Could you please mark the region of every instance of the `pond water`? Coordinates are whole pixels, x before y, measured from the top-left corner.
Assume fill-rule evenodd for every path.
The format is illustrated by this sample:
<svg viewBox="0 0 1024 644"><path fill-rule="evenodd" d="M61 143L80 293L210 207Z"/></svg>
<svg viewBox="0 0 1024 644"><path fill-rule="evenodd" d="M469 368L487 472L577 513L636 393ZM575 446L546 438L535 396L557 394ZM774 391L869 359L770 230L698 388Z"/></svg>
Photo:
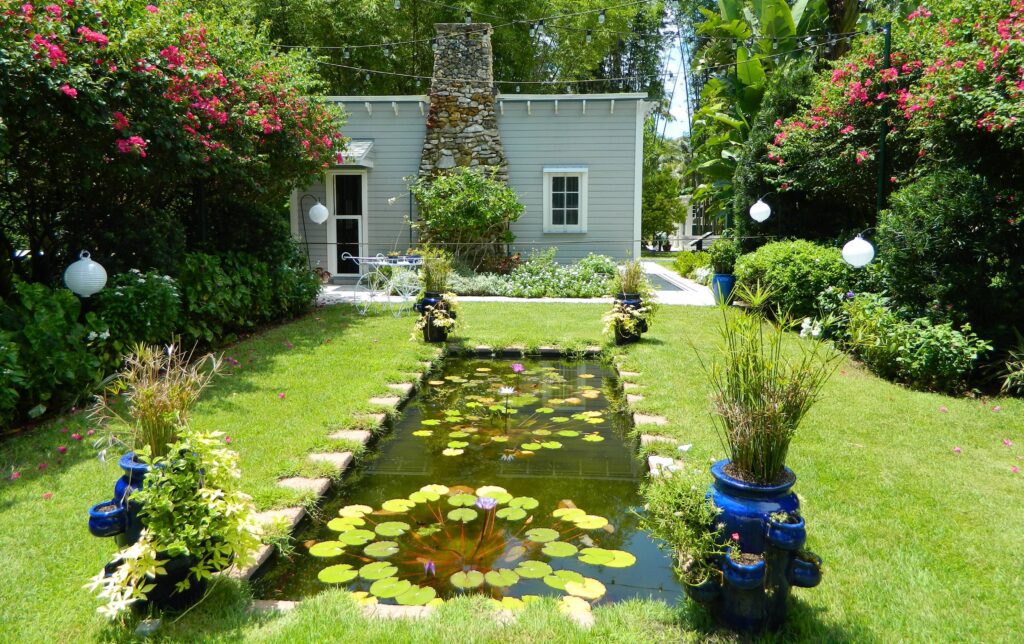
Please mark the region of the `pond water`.
<svg viewBox="0 0 1024 644"><path fill-rule="evenodd" d="M627 418L616 410L623 394L614 373L599 363L537 360L458 359L447 361L403 411L392 431L382 437L363 464L345 480L343 492L323 507L321 517L299 533L292 558L282 558L257 581L257 594L272 599L298 599L337 585L368 593L387 603L422 604L466 592L481 592L496 599L569 594L595 602L654 597L674 604L682 592L665 554L638 526L637 512L643 508L637 487L644 472L634 444L626 439Z"/></svg>

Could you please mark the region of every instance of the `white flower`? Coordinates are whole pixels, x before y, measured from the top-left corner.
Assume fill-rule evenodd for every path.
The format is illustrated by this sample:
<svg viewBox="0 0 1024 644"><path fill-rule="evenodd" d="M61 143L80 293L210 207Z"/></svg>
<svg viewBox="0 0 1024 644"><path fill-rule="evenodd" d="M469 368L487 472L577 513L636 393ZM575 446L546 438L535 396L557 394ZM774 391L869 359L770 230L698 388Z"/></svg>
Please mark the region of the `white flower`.
<svg viewBox="0 0 1024 644"><path fill-rule="evenodd" d="M90 341L95 340L97 336L98 335L94 332L90 332L87 336L87 340Z"/></svg>
<svg viewBox="0 0 1024 644"><path fill-rule="evenodd" d="M682 453L686 453L687 452L692 448L692 444L684 444L686 445L681 445L678 447L678 451Z"/></svg>
<svg viewBox="0 0 1024 644"><path fill-rule="evenodd" d="M109 330L105 330L105 331L101 333L98 337L101 339L105 340L109 338L110 336Z"/></svg>
<svg viewBox="0 0 1024 644"><path fill-rule="evenodd" d="M499 394L503 396L512 396L515 392L515 388L506 386L499 389Z"/></svg>

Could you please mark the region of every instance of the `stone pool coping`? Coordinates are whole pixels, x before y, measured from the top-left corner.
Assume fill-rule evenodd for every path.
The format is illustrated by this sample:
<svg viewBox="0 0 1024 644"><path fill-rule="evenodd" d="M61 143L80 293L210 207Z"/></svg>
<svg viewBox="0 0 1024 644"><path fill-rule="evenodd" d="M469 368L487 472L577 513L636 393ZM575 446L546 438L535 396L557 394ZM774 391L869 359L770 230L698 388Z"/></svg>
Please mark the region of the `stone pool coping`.
<svg viewBox="0 0 1024 644"><path fill-rule="evenodd" d="M414 382L387 383L386 387L396 394L372 397L367 402L374 407L383 407L387 411L359 415L360 426L367 426L372 429L340 429L328 434L328 439L350 441L367 446L376 434L391 430L389 420L404 407L435 368L448 358L467 356L485 357L596 358L604 355L604 348L597 346L588 346L581 350L571 351L551 346L536 347L533 351L521 346L495 347L484 345L467 347L451 344L443 347L435 360L421 363L423 370L414 373ZM434 607L374 604L360 606L364 617L386 619L421 619L433 613ZM285 477L277 481L280 486L315 493L314 504L319 505L331 490L332 478ZM309 513L303 505L263 511L256 516L265 525L284 520L289 526L289 535L293 535ZM335 479L344 477L356 459L351 451L308 453L307 459L332 465ZM243 568L233 566L223 573L233 578L248 581L270 560L275 548L274 544L264 544L258 549L254 564ZM248 609L250 613L290 612L303 600L257 600L252 601ZM667 425L669 421L664 417L647 415L629 411L629 405L644 399L641 393L627 393L627 409L634 427ZM655 478L681 462L667 457L649 455L647 459L649 474ZM612 364L625 392L637 391L641 386L629 379L641 376L639 372L620 370L618 362ZM590 628L595 620L590 612L573 611L565 615L583 628ZM641 446L676 442L665 436L643 433L640 437ZM493 617L500 622L514 619L514 614L506 610L494 610Z"/></svg>

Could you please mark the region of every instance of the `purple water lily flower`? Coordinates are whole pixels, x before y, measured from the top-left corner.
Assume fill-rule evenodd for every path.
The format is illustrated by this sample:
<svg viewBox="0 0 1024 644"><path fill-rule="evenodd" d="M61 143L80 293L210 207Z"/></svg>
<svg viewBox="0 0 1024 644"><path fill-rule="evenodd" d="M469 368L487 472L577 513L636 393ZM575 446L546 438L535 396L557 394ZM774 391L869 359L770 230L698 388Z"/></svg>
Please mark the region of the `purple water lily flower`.
<svg viewBox="0 0 1024 644"><path fill-rule="evenodd" d="M489 511L496 507L497 502L494 498L488 497L481 497L477 499L475 504L478 508Z"/></svg>
<svg viewBox="0 0 1024 644"><path fill-rule="evenodd" d="M518 374L522 373L525 369L524 365L520 363L514 363L510 366L513 373Z"/></svg>
<svg viewBox="0 0 1024 644"><path fill-rule="evenodd" d="M424 564L424 573L432 576L436 576L436 568L435 563L431 560L427 560Z"/></svg>

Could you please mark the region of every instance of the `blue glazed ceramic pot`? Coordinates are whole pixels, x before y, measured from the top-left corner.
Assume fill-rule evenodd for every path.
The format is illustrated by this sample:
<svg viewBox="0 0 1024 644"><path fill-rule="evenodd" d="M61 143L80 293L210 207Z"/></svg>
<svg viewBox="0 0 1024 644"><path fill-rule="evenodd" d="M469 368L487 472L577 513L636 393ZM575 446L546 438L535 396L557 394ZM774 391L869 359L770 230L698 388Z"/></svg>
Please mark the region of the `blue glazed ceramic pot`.
<svg viewBox="0 0 1024 644"><path fill-rule="evenodd" d="M754 554L764 554L766 527L771 513L782 512L797 514L799 507L799 502L795 494L790 491L796 480L795 475L786 467L786 482L774 485L761 485L744 482L725 473L725 468L730 462L727 458L712 465L711 470L714 481L708 492L708 497L722 512L717 520L725 525L723 532L728 536L738 532L742 551Z"/></svg>
<svg viewBox="0 0 1024 644"><path fill-rule="evenodd" d="M109 537L121 534L125 529L126 515L125 508L112 499L95 505L90 508L88 526L91 534L98 537Z"/></svg>
<svg viewBox="0 0 1024 644"><path fill-rule="evenodd" d="M636 341L640 339L640 335L648 330L647 322L643 319L637 326L636 332L631 333L617 323L614 330L616 344L620 345ZM619 293L615 295L615 300L630 308L637 309L641 308L643 305L640 295L636 293Z"/></svg>
<svg viewBox="0 0 1024 644"><path fill-rule="evenodd" d="M817 586L821 580L821 558L811 553L804 553L794 557L791 562L787 572L787 576L790 584L797 587L806 588L811 588Z"/></svg>
<svg viewBox="0 0 1024 644"><path fill-rule="evenodd" d="M795 515L796 523L783 523L775 521L769 517L767 537L768 542L773 546L782 550L797 551L802 548L806 540L806 531L804 519Z"/></svg>
<svg viewBox="0 0 1024 644"><path fill-rule="evenodd" d="M712 275L711 286L716 303L721 304L730 302L732 298L732 294L736 283L736 277L731 274L722 274L716 273Z"/></svg>
<svg viewBox="0 0 1024 644"><path fill-rule="evenodd" d="M713 579L709 579L700 584L696 585L685 584L685 592L690 598L699 603L710 603L719 596L721 589L717 580Z"/></svg>
<svg viewBox="0 0 1024 644"><path fill-rule="evenodd" d="M143 527L138 515L141 505L129 499L131 494L143 486L144 480L150 470L150 466L136 460L134 452L129 452L121 457L119 465L125 473L115 484L114 495L114 500L125 509L124 531L115 537L119 546L124 547L135 543L138 539Z"/></svg>
<svg viewBox="0 0 1024 644"><path fill-rule="evenodd" d="M424 295L414 306L414 310L427 317L426 323L423 329L423 337L425 342L432 343L444 342L448 336L447 330L434 325L430 315L427 311L427 307L436 307L443 302L443 297L441 293L427 291ZM453 313L451 317L455 317Z"/></svg>
<svg viewBox="0 0 1024 644"><path fill-rule="evenodd" d="M766 561L762 558L752 564L743 564L736 561L727 553L723 562L723 575L726 583L738 589L749 590L762 587L765 581L766 573Z"/></svg>

